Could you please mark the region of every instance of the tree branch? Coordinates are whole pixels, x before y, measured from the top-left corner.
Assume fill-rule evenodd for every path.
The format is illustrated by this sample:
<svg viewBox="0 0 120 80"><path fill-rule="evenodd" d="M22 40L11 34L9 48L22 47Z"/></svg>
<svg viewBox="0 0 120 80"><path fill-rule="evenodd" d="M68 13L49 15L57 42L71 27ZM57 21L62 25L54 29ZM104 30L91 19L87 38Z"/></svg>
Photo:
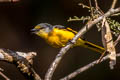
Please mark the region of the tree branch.
<svg viewBox="0 0 120 80"><path fill-rule="evenodd" d="M115 9L110 9L108 12L103 15L92 21L90 21L77 33L71 42L72 43L70 43L64 47L62 48L61 49L59 53L56 57L55 59L49 68L45 76L45 80L51 80L54 72L61 60L67 51L71 48L78 38L82 36L84 34L91 28L93 28L91 27L100 21L105 17L109 17L111 15L120 11L120 7Z"/></svg>
<svg viewBox="0 0 120 80"><path fill-rule="evenodd" d="M8 49L0 49L0 60L3 61L15 64L23 74L24 75L28 74L27 75L27 76L33 78L35 80L41 80L40 76L35 72L32 66L33 62L33 58L37 55L35 52L30 52L26 53L22 52L15 52Z"/></svg>
<svg viewBox="0 0 120 80"><path fill-rule="evenodd" d="M99 59L96 60L84 66L77 70L65 77L60 79L61 80L69 80L73 78L79 74L87 70L92 67L94 67L97 63L97 62ZM101 62L105 61L106 60L110 58L108 57L110 55L108 55L102 58ZM118 52L117 57L120 57L120 53L119 54Z"/></svg>
<svg viewBox="0 0 120 80"><path fill-rule="evenodd" d="M118 0L113 0L111 7L111 9L115 8L115 6Z"/></svg>
<svg viewBox="0 0 120 80"><path fill-rule="evenodd" d="M10 80L7 76L0 71L0 75L4 78L6 79L4 80Z"/></svg>
<svg viewBox="0 0 120 80"><path fill-rule="evenodd" d="M114 46L116 46L120 40L120 34L116 40L115 39Z"/></svg>
<svg viewBox="0 0 120 80"><path fill-rule="evenodd" d="M105 37L106 45L106 51L110 53L109 55L110 61L110 68L113 69L114 69L114 65L116 64L116 52L115 47L113 43L113 40L111 32L110 27L107 21L105 19L105 25L104 26L106 30L104 37Z"/></svg>
<svg viewBox="0 0 120 80"><path fill-rule="evenodd" d="M97 64L102 62L108 59L109 59L109 55L108 55L104 57L102 55L101 57L103 58L100 58L88 64L81 68L80 68L77 70L73 72L65 77L60 79L61 80L69 80L73 78L79 74L87 70L92 67L93 67ZM114 45L115 47L117 45L119 40L120 40L120 34L119 37L115 40ZM120 57L120 53L119 53L115 56ZM107 53L106 52L105 50L103 54Z"/></svg>

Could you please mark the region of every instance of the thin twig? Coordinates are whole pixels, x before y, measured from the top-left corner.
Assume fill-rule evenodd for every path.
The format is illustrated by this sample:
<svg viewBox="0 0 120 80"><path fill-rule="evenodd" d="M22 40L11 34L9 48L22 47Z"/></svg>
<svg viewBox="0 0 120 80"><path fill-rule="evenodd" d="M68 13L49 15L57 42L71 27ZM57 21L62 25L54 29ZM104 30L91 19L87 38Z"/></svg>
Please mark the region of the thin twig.
<svg viewBox="0 0 120 80"><path fill-rule="evenodd" d="M97 0L94 0L95 2L96 9L98 9L98 4Z"/></svg>
<svg viewBox="0 0 120 80"><path fill-rule="evenodd" d="M74 18L69 17L68 21L67 19L68 22L75 21L81 21L90 20L90 17L89 16L83 17L85 16L80 17L80 18L76 16L72 17Z"/></svg>
<svg viewBox="0 0 120 80"><path fill-rule="evenodd" d="M110 9L108 12L103 15L92 21L90 21L77 33L71 42L71 43L62 48L59 53L56 57L52 64L51 65L46 73L45 78L45 80L51 80L54 72L61 60L67 51L71 48L78 38L82 36L84 34L91 28L93 28L91 27L100 21L105 17L109 17L111 15L120 11L120 7L115 9Z"/></svg>
<svg viewBox="0 0 120 80"><path fill-rule="evenodd" d="M62 80L69 80L73 78L79 74L87 70L92 67L94 67L99 59L96 60L84 66L77 70L73 72L67 76L63 78L59 79ZM101 62L105 61L106 60L110 58L108 57L110 55L108 55L102 58ZM119 54L118 52L117 57L120 57L120 53Z"/></svg>
<svg viewBox="0 0 120 80"><path fill-rule="evenodd" d="M96 8L95 6L97 12L101 15L105 14L104 13L100 8L98 4L98 2L99 1L95 0L95 4Z"/></svg>
<svg viewBox="0 0 120 80"><path fill-rule="evenodd" d="M120 34L116 40L115 39L114 46L116 46L120 40Z"/></svg>
<svg viewBox="0 0 120 80"><path fill-rule="evenodd" d="M0 75L4 78L6 79L4 80L10 80L6 75L1 72L0 71Z"/></svg>
<svg viewBox="0 0 120 80"><path fill-rule="evenodd" d="M93 10L91 2L91 0L89 0L89 2L91 13L91 17L95 16L93 14Z"/></svg>
<svg viewBox="0 0 120 80"><path fill-rule="evenodd" d="M90 9L90 7L82 3L79 3L78 5L83 7L84 8Z"/></svg>
<svg viewBox="0 0 120 80"><path fill-rule="evenodd" d="M111 7L111 9L115 8L115 6L118 0L113 0Z"/></svg>
<svg viewBox="0 0 120 80"><path fill-rule="evenodd" d="M102 58L103 58L107 51L105 50L99 58L97 62L97 64L101 62Z"/></svg>

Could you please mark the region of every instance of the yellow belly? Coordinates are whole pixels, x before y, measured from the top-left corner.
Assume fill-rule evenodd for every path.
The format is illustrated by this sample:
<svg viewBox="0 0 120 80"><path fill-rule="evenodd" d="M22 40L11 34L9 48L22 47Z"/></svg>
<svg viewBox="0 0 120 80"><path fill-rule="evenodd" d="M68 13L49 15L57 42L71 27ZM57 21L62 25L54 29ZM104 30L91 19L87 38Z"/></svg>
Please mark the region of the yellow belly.
<svg viewBox="0 0 120 80"><path fill-rule="evenodd" d="M49 35L48 34L48 39L46 40L48 44L52 45L54 47L58 48L62 47L66 45L68 41L72 40L73 36L74 38L74 33L64 30L54 30L54 32ZM54 34L53 35L53 33L54 33Z"/></svg>

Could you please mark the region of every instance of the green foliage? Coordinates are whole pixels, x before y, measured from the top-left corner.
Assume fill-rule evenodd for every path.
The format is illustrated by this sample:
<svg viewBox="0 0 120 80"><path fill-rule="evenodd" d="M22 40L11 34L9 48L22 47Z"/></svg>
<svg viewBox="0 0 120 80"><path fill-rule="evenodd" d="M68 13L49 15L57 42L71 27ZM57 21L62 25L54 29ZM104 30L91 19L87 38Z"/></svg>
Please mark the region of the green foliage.
<svg viewBox="0 0 120 80"><path fill-rule="evenodd" d="M80 18L76 16L72 17L74 18L70 17L69 18L67 21L69 22L74 21L86 21L87 19L87 21L91 19L90 16L83 16Z"/></svg>
<svg viewBox="0 0 120 80"><path fill-rule="evenodd" d="M78 4L84 8L87 8L88 10L89 13L90 11L90 16L86 16L78 17L77 16L71 17L67 20L68 22L75 21L84 21L82 22L87 21L94 20L95 19L102 15L101 13L105 14L102 12L100 12L101 10L100 11L97 9L93 7L91 8L88 6L81 3L82 4ZM107 20L109 24L111 30L114 35L117 36L120 34L120 23L117 21L110 18L107 18ZM98 31L101 31L102 21L96 24L96 25L98 29ZM118 14L114 14L113 16L119 16L120 14L119 12Z"/></svg>
<svg viewBox="0 0 120 80"><path fill-rule="evenodd" d="M107 18L107 20L114 35L117 36L120 34L120 23L110 18Z"/></svg>

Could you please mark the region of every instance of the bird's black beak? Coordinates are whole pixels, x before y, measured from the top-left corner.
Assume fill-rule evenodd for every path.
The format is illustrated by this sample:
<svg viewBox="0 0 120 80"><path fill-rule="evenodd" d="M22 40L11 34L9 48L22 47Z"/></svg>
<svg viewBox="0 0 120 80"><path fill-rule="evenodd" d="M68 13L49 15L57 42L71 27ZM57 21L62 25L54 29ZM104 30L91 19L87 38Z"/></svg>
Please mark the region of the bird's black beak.
<svg viewBox="0 0 120 80"><path fill-rule="evenodd" d="M40 30L38 29L31 29L31 32L34 33L38 32Z"/></svg>

